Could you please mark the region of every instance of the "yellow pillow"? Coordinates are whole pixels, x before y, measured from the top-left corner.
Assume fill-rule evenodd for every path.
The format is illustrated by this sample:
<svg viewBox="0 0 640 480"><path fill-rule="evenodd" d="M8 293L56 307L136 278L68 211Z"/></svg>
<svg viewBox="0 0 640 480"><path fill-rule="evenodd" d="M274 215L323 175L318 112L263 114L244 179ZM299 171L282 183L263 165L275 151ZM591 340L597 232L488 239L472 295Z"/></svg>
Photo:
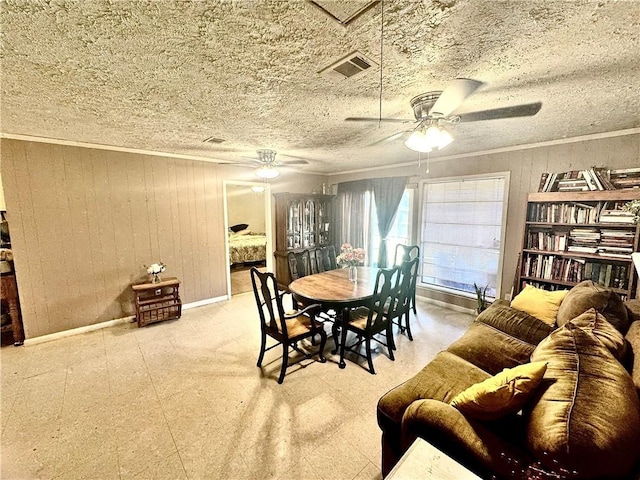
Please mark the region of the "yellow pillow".
<svg viewBox="0 0 640 480"><path fill-rule="evenodd" d="M559 307L562 301L570 290L549 291L537 288L527 284L524 289L511 301L511 307L525 312L535 317L551 326L555 326Z"/></svg>
<svg viewBox="0 0 640 480"><path fill-rule="evenodd" d="M541 361L520 365L510 369L506 369L492 377L473 385L457 395L451 400L450 404L466 416L480 420L494 420L512 413L518 412L540 384L547 369L547 362Z"/></svg>

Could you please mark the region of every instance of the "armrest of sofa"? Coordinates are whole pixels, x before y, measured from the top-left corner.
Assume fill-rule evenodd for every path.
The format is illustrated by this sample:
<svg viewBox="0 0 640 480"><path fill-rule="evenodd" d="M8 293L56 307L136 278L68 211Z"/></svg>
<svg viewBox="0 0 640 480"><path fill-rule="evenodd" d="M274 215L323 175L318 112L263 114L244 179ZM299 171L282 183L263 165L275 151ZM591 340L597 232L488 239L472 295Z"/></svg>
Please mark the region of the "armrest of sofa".
<svg viewBox="0 0 640 480"><path fill-rule="evenodd" d="M518 447L517 439L504 438L495 433L494 430L509 430L509 424L520 422L520 417L512 416L496 422L485 423L467 419L463 414L449 404L435 400L427 399L413 402L406 410L402 422L402 447L406 450L417 437L421 437L452 458L484 478L492 478L496 475L500 478L527 478L527 472L532 462L531 457L523 449ZM513 428L514 431L522 431L522 428Z"/></svg>

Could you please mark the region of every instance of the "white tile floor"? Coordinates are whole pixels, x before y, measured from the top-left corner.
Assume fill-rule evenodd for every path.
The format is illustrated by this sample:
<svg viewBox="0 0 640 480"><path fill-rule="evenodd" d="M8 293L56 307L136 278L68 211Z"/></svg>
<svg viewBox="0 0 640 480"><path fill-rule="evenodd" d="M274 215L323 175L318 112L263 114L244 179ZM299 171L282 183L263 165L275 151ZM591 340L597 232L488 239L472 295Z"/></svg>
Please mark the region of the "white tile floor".
<svg viewBox="0 0 640 480"><path fill-rule="evenodd" d="M351 360L343 371L337 367L337 358L329 353L333 342L328 341L326 364L307 359L290 368L282 385L277 384L281 348L267 352L262 370L255 366L259 347L259 327L252 293L235 296L231 301L184 311L181 319L138 328L132 323L34 346L2 348L0 352L1 378L1 479L296 479L380 479L380 433L376 421L376 402L383 393L418 371L434 355L461 335L473 317L419 301L417 317L412 316L414 342L397 335L396 361L392 363L382 351L373 358L378 375L372 375Z"/></svg>

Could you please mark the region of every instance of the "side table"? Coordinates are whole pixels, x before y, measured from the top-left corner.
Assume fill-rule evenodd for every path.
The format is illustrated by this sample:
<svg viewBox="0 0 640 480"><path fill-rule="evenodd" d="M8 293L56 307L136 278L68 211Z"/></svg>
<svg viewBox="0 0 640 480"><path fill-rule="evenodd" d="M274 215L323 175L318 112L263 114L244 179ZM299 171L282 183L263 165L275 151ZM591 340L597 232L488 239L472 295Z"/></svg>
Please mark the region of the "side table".
<svg viewBox="0 0 640 480"><path fill-rule="evenodd" d="M1 287L1 298L7 301L10 316L11 318L11 328L15 346L23 345L24 339L24 335L18 297L18 293L15 274L13 273L0 275Z"/></svg>
<svg viewBox="0 0 640 480"><path fill-rule="evenodd" d="M405 453L388 475L384 480L410 480L420 478L428 479L430 478L442 480L482 480L478 476L471 472L444 453L426 441L418 437Z"/></svg>
<svg viewBox="0 0 640 480"><path fill-rule="evenodd" d="M174 277L167 277L156 283L149 282L134 284L131 285L135 295L136 317L138 327L142 327L148 324L160 321L180 318L182 305L179 293L179 287L180 281Z"/></svg>

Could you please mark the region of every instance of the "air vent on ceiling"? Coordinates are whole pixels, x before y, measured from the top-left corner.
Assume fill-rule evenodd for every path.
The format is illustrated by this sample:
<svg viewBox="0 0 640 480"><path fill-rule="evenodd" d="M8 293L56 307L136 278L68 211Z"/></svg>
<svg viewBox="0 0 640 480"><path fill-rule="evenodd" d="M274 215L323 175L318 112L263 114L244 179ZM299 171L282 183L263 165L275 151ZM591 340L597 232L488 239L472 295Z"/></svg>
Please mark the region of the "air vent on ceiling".
<svg viewBox="0 0 640 480"><path fill-rule="evenodd" d="M343 78L349 78L357 74L370 70L378 65L359 51L354 51L330 65L320 70L318 73Z"/></svg>
<svg viewBox="0 0 640 480"><path fill-rule="evenodd" d="M207 143L218 144L222 143L226 140L215 137L209 137L204 140L203 139L203 143Z"/></svg>

